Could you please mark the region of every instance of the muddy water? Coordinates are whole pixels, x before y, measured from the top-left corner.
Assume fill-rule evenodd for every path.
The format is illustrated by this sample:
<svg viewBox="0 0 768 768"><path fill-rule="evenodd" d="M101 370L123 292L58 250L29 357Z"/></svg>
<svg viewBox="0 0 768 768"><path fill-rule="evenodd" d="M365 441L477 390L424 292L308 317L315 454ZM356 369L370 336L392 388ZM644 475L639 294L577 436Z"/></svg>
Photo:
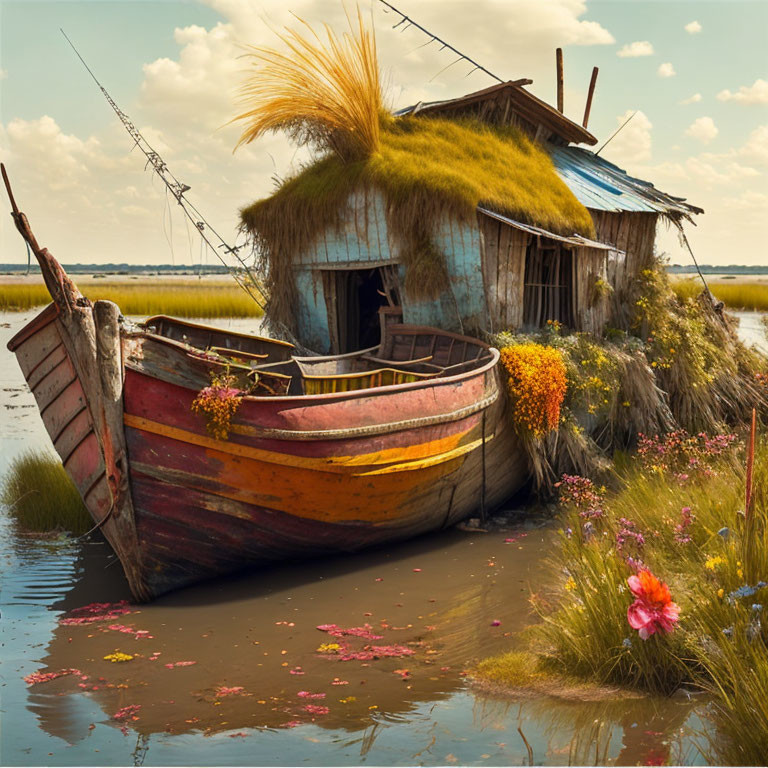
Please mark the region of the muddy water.
<svg viewBox="0 0 768 768"><path fill-rule="evenodd" d="M79 609L96 602L116 604L129 597L122 572L103 540L43 542L22 537L0 516L0 602L2 606L2 726L0 761L4 765L411 765L606 764L704 764L696 745L705 726L694 703L683 699L568 702L547 699L512 701L473 693L464 673L473 660L513 647L515 633L533 620L527 596L550 578L542 564L554 543L553 527L510 517L506 527L486 533L454 530L360 554L256 571L177 592L148 605L120 607L109 619L71 623L66 619L90 616ZM3 351L0 378L4 406L0 434L3 465L22 448L47 441L11 356ZM39 670L52 672L74 670L78 672L28 687L22 678ZM0 329L0 343L24 322L19 316L4 317L13 327ZM133 657L121 663L103 659L117 652ZM378 646L377 658L366 658L369 646Z"/></svg>

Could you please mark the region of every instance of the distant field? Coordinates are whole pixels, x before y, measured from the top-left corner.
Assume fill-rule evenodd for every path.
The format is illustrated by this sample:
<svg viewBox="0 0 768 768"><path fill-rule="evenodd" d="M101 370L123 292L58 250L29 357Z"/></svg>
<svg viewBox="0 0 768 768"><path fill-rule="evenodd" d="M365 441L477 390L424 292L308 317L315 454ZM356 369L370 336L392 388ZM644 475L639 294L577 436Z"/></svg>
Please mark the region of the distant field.
<svg viewBox="0 0 768 768"><path fill-rule="evenodd" d="M126 282L89 281L80 284L81 291L92 301L103 299L114 301L125 315L146 316L156 314L166 314L183 317L213 318L226 317L258 317L263 313L260 308L235 282L184 280L169 281L156 280ZM51 299L44 285L37 283L0 282L0 311L21 311L48 304Z"/></svg>
<svg viewBox="0 0 768 768"><path fill-rule="evenodd" d="M768 283L757 283L746 281L741 282L737 280L732 282L708 281L710 289L714 296L725 304L729 309L742 310L768 311ZM703 287L700 279L686 278L673 281L672 285L677 295L682 298L689 298L694 297L701 293Z"/></svg>

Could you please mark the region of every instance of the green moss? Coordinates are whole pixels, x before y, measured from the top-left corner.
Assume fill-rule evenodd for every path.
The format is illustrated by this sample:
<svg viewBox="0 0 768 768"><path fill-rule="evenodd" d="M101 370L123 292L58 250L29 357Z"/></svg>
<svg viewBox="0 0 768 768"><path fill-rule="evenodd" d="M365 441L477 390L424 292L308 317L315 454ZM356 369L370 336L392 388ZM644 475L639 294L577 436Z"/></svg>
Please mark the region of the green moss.
<svg viewBox="0 0 768 768"><path fill-rule="evenodd" d="M0 503L7 507L7 514L28 531L43 533L63 530L78 534L87 531L93 524L77 490L58 459L43 452L31 451L21 455L13 461L0 486Z"/></svg>

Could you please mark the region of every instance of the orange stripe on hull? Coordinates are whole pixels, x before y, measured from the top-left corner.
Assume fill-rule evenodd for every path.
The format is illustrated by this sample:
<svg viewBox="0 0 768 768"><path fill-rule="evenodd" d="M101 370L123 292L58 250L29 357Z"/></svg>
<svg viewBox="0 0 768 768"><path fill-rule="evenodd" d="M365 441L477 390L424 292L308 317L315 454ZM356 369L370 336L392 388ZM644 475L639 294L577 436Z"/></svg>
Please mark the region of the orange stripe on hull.
<svg viewBox="0 0 768 768"><path fill-rule="evenodd" d="M414 470L462 456L480 446L481 439L461 443L471 430L462 432L431 441L383 450L367 454L323 457L307 457L261 449L232 442L219 440L210 437L141 417L124 414L124 425L149 433L164 436L182 442L200 446L232 455L254 459L262 462L329 472L359 475Z"/></svg>
<svg viewBox="0 0 768 768"><path fill-rule="evenodd" d="M475 443L423 460L413 462L412 471L396 471L371 474L356 472L340 473L337 468L319 469L317 458L309 461L312 467L280 460L300 459L302 464L308 462L304 458L272 454L268 462L249 454L261 452L240 445L222 444L235 451L217 450L222 443L215 440L216 448L203 444L207 439L194 434L195 441L180 445L176 436L155 434L128 428L127 434L133 472L182 488L191 488L252 505L284 512L296 517L324 522L398 525L424 515L424 502L435 503L440 493L452 484L447 477L460 468Z"/></svg>

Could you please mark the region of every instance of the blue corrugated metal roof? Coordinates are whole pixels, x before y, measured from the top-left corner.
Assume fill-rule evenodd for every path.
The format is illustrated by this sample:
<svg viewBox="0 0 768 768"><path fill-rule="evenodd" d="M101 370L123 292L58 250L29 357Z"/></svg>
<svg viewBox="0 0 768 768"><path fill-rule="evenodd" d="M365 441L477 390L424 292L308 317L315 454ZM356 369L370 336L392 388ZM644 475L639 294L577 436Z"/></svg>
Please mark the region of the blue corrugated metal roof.
<svg viewBox="0 0 768 768"><path fill-rule="evenodd" d="M587 150L574 146L549 148L557 172L578 199L585 207L595 210L649 212L689 216L695 213L703 213L702 209L687 203L684 199L671 196L656 189L651 183L630 176L622 169Z"/></svg>

